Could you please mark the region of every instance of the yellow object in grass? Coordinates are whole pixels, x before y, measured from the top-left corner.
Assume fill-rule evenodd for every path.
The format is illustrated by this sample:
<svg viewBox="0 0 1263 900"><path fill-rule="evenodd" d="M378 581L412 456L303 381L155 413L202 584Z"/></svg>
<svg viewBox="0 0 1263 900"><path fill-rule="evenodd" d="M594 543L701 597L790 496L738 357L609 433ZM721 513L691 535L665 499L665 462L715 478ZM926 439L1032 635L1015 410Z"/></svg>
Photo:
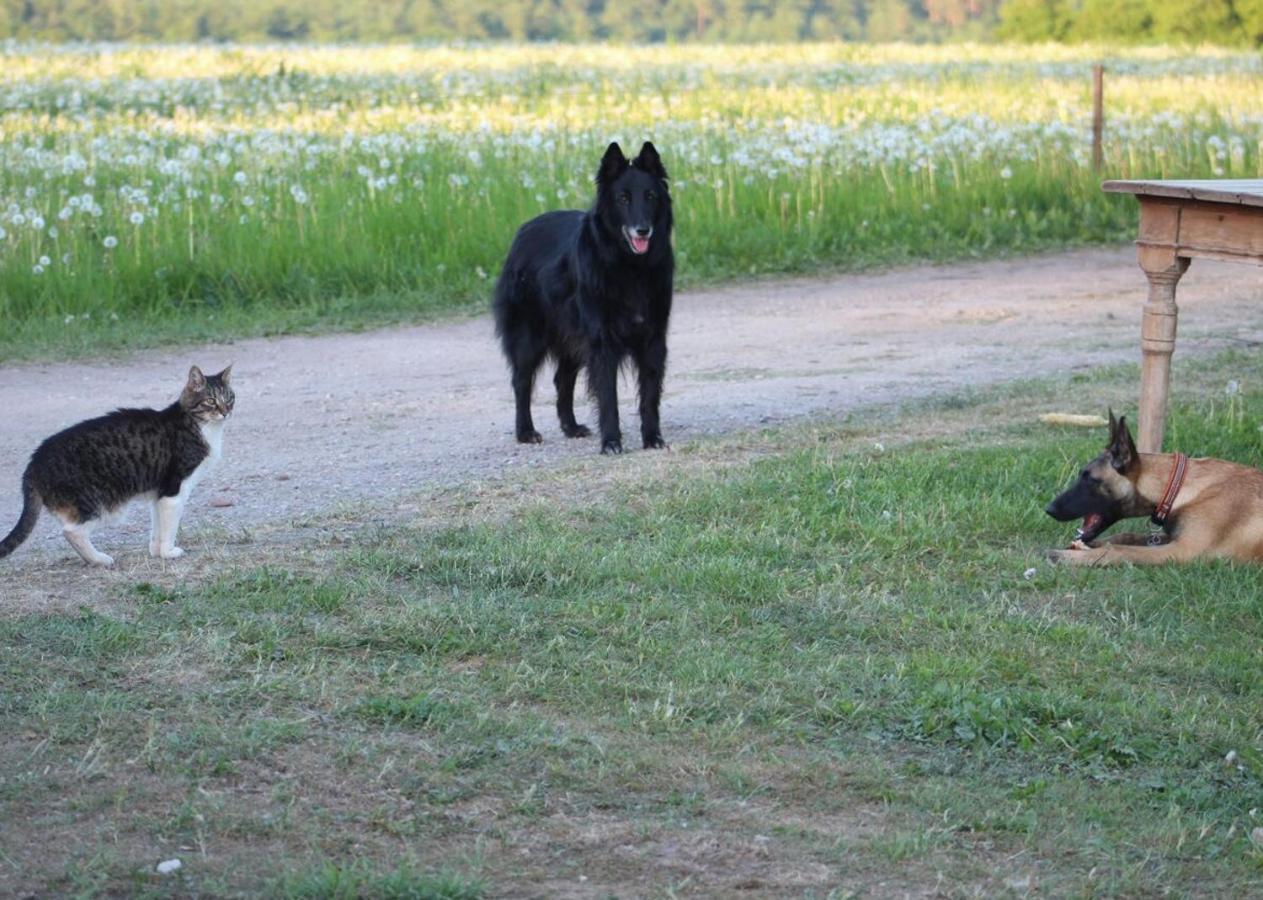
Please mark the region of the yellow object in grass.
<svg viewBox="0 0 1263 900"><path fill-rule="evenodd" d="M1045 413L1039 417L1041 421L1053 425L1063 425L1085 427L1107 426L1108 420L1098 415L1090 415L1059 413Z"/></svg>

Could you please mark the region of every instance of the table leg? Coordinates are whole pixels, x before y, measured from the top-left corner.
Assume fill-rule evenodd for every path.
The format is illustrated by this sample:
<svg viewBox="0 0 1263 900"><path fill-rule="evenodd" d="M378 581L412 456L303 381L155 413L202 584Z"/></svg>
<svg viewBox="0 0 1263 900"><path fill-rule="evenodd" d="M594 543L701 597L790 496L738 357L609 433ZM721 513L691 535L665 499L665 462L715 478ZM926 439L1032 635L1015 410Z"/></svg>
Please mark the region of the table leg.
<svg viewBox="0 0 1263 900"><path fill-rule="evenodd" d="M1172 249L1140 246L1139 263L1149 282L1148 298L1143 309L1141 344L1142 362L1138 431L1138 450L1143 453L1161 453L1168 399L1170 363L1175 344L1178 312L1176 301L1176 286L1189 265L1189 258L1176 256Z"/></svg>

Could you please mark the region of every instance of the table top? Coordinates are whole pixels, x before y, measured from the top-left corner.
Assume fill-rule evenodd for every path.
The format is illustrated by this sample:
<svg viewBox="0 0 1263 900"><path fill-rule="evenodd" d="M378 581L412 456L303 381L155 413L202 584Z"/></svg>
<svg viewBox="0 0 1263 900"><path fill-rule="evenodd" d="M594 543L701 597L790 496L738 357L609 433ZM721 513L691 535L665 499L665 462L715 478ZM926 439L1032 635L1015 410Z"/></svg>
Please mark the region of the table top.
<svg viewBox="0 0 1263 900"><path fill-rule="evenodd" d="M1116 180L1107 181L1102 184L1102 190L1106 192L1128 193L1143 196L1196 200L1245 206L1263 207L1263 179L1242 179L1236 180L1217 179L1213 180L1164 180L1142 181Z"/></svg>

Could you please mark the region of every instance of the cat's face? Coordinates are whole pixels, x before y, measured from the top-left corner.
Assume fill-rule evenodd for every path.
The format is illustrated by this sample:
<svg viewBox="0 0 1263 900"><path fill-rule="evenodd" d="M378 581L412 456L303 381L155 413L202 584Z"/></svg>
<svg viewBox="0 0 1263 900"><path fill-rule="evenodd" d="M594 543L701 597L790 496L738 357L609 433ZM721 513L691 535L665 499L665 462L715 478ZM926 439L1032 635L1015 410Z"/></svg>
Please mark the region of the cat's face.
<svg viewBox="0 0 1263 900"><path fill-rule="evenodd" d="M231 365L218 374L205 376L197 366L192 366L179 402L197 421L207 423L224 421L231 413L236 399L230 384Z"/></svg>

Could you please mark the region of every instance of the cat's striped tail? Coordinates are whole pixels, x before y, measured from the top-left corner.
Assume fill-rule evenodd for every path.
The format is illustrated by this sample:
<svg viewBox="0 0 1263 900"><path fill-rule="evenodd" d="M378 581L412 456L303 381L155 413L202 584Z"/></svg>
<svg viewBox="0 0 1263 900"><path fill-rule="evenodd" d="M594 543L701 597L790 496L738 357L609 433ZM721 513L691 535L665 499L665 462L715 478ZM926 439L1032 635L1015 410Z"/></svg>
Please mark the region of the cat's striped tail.
<svg viewBox="0 0 1263 900"><path fill-rule="evenodd" d="M42 500L29 468L23 477L22 484L24 500L24 506L19 521L10 533L0 541L0 558L8 556L15 550L29 537L39 517Z"/></svg>

